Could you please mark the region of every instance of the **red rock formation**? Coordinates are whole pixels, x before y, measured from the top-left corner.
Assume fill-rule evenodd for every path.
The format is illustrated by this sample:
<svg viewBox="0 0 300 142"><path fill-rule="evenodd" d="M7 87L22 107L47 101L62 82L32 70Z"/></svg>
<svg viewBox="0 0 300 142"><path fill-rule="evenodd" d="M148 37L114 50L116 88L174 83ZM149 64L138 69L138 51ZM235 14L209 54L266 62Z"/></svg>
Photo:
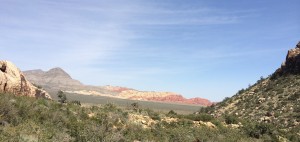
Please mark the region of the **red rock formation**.
<svg viewBox="0 0 300 142"><path fill-rule="evenodd" d="M180 95L168 95L170 96L155 97L146 98L146 100L152 101L156 101L169 102L176 102L181 103L185 101L186 99Z"/></svg>
<svg viewBox="0 0 300 142"><path fill-rule="evenodd" d="M144 98L140 98L140 100L154 101L167 102L174 103L191 104L206 106L209 106L213 104L212 102L206 99L199 98L195 98L187 99L180 95L173 94L175 95L171 95L159 97L152 97ZM133 96L131 99L135 99Z"/></svg>
<svg viewBox="0 0 300 142"><path fill-rule="evenodd" d="M186 102L190 104L200 104L206 106L211 106L213 103L210 101L206 99L200 98L196 97L198 98L192 98L187 100Z"/></svg>

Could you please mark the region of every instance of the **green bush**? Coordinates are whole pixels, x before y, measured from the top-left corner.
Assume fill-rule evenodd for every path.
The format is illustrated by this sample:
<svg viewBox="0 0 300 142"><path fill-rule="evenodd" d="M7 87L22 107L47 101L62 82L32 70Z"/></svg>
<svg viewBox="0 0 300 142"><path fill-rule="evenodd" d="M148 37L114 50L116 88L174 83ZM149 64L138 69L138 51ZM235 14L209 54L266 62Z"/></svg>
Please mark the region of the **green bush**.
<svg viewBox="0 0 300 142"><path fill-rule="evenodd" d="M166 116L170 117L174 117L172 118L177 117L178 114L173 110L170 110L167 114Z"/></svg>
<svg viewBox="0 0 300 142"><path fill-rule="evenodd" d="M62 91L60 90L59 92L58 90L57 97L60 99L59 102L64 103L66 103L67 99L66 94Z"/></svg>
<svg viewBox="0 0 300 142"><path fill-rule="evenodd" d="M238 124L239 121L237 117L236 116L227 114L226 116L225 114L225 123L228 124Z"/></svg>
<svg viewBox="0 0 300 142"><path fill-rule="evenodd" d="M148 116L154 120L159 120L160 122L161 119L160 114L150 109L145 109L146 113L147 111Z"/></svg>

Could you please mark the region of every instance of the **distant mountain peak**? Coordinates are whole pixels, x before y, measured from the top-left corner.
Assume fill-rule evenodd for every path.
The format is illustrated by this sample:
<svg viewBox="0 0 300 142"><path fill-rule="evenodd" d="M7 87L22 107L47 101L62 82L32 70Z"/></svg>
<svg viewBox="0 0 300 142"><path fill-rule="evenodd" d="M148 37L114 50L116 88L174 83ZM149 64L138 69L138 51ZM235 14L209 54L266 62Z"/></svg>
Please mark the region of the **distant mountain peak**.
<svg viewBox="0 0 300 142"><path fill-rule="evenodd" d="M55 68L53 68L47 71L46 72L39 69L38 70L34 70L24 71L25 76L32 82L35 84L39 85L46 89L53 88L56 90L60 90L72 88L78 88L83 85L82 83L77 80L72 79L72 77L65 71L61 68L57 67Z"/></svg>
<svg viewBox="0 0 300 142"><path fill-rule="evenodd" d="M50 71L65 71L61 68L59 67L55 67L49 70Z"/></svg>
<svg viewBox="0 0 300 142"><path fill-rule="evenodd" d="M63 76L70 78L72 77L65 71L61 68L60 67L56 67L54 68L53 68L47 71L46 74L48 75Z"/></svg>

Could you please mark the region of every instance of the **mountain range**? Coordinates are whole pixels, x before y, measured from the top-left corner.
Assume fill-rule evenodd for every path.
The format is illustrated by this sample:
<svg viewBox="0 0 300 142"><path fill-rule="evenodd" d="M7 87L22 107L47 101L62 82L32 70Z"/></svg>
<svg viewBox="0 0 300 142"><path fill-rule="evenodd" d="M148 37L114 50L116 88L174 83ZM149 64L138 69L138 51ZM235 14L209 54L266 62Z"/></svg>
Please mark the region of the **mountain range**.
<svg viewBox="0 0 300 142"><path fill-rule="evenodd" d="M162 92L140 91L124 87L112 86L95 86L85 85L79 81L74 79L66 72L60 68L53 68L48 71L36 70L25 71L23 74L13 63L6 61L0 61L0 115L0 141L17 141L17 139L11 140L7 138L30 137L25 135L29 132L38 138L34 141L39 141L39 138L51 139L53 136L48 137L49 131L53 135L57 133L61 134L61 128L66 128L64 135L68 136L70 141L78 137L79 132L85 136L91 134L88 138L93 137L100 132L106 132L110 129L109 134L114 134L119 131L117 138L121 135L127 136L129 131L124 129L130 129L134 134L138 131L144 132L144 136L138 135L137 138L150 136L151 134L153 139L159 136L166 135L173 138L176 134L181 138L192 138L187 140L177 139L174 141L201 141L198 139L207 135L210 138L202 140L223 141L292 141L299 142L300 130L300 41L294 49L289 50L287 54L286 59L277 70L266 78L261 77L255 84L249 86L248 88L239 90L234 96L225 99L221 102L214 104L207 100L199 98L187 99L178 94L170 92ZM199 111L189 115L177 114L174 110L175 104L171 103L171 107L166 114L160 114L148 109L143 109L138 106L130 106L125 109L120 109L109 103L101 107L86 107L79 102L72 100L66 103L53 101L58 90L65 91L68 95L81 96L88 95L93 99L99 98L107 100L113 98L153 101L206 105L200 109L196 106ZM152 107L159 105L150 101ZM18 96L29 96L27 97L17 97L9 94L14 94ZM47 131L39 131L39 128L45 128ZM95 125L104 129L94 129ZM28 97L43 98L47 99L33 99ZM36 136L39 132L43 132L43 135ZM63 137L58 137L56 141L60 141ZM194 105L187 105L189 110ZM51 93L52 97L47 93ZM142 129L134 129L140 127Z"/></svg>
<svg viewBox="0 0 300 142"><path fill-rule="evenodd" d="M97 86L85 85L79 81L72 78L67 72L62 69L57 67L49 70L50 71L44 71L39 69L35 70L29 70L23 72L27 79L34 84L43 88L48 91L53 97L57 91L62 90L68 93L73 93L85 95L104 96L116 98L135 100L153 101L166 102L176 103L189 104L194 104L204 106L209 106L213 104L212 102L206 99L200 98L194 98L188 99L179 94L171 92L163 92L145 91L141 91L129 88L116 86L109 86L111 85L103 86Z"/></svg>

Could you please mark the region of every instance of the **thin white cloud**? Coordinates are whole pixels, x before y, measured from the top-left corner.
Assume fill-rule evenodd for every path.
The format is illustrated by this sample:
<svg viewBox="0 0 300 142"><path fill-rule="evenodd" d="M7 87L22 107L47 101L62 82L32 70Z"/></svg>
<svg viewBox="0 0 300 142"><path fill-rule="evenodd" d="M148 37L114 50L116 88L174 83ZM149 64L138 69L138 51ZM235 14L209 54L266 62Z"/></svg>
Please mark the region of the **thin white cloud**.
<svg viewBox="0 0 300 142"><path fill-rule="evenodd" d="M37 68L48 69L52 67L59 66L67 70L75 78L81 80L85 83L90 84L101 85L104 83L111 84L124 84L132 80L136 81L158 79L153 77L162 75L171 76L181 75L194 68L189 66L189 63L221 59L242 56L249 53L229 53L225 51L217 49L210 49L207 51L193 47L191 49L183 50L166 46L153 47L149 41L144 43L144 45L132 43L149 38L164 38L160 35L161 30L168 27L191 26L200 26L223 25L234 24L239 22L249 14L246 12L239 12L231 13L226 10L207 7L205 6L197 6L197 9L188 7L184 9L169 8L158 4L143 0L137 1L118 1L118 3L109 1L90 1L86 2L80 1L57 1L41 0L43 1L21 2L13 2L6 8L0 9L0 41L1 57L10 58L20 64L22 69L32 69ZM173 41L184 37L183 32L180 32L168 35ZM157 31L146 30L147 27L158 27ZM181 51L189 53L185 54ZM15 9L15 11L8 10Z"/></svg>

